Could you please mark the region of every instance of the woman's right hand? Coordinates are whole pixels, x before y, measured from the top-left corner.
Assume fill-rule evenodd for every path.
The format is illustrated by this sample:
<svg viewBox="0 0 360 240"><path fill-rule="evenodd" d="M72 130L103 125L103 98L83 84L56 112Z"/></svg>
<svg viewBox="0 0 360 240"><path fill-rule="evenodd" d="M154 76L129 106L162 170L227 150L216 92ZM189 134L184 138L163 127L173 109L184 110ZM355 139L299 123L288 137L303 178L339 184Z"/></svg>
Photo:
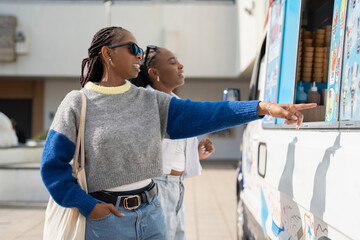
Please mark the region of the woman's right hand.
<svg viewBox="0 0 360 240"><path fill-rule="evenodd" d="M257 112L259 116L267 115L271 115L272 117L279 118L283 118L287 120L283 123L290 125L291 124L297 123L296 125L296 129L299 129L302 123L304 118L303 114L299 112L299 110L308 109L316 107L317 105L316 103L300 104L280 104L265 102L260 102L258 106L258 108Z"/></svg>
<svg viewBox="0 0 360 240"><path fill-rule="evenodd" d="M120 217L126 216L112 204L106 203L97 203L91 213L89 215L90 218L93 219L97 219L102 218L110 214L111 212Z"/></svg>

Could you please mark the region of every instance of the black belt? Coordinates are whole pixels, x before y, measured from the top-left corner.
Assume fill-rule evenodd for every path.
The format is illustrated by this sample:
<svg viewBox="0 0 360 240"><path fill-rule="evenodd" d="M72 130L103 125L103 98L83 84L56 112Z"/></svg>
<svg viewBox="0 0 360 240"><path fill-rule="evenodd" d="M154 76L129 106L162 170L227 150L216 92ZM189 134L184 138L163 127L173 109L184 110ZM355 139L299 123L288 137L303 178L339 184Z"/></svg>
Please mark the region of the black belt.
<svg viewBox="0 0 360 240"><path fill-rule="evenodd" d="M148 197L146 193L145 192L147 191L150 198L151 198L155 195L157 191L156 184L152 182L149 187L148 189L143 192L135 194L129 196L128 194L124 195L120 194L119 195L115 195L116 193L100 191L92 193L90 193L90 195L97 199L107 203L111 203L115 205L116 205L118 198L121 197L119 205L129 210L138 208L142 203L144 203L148 201Z"/></svg>

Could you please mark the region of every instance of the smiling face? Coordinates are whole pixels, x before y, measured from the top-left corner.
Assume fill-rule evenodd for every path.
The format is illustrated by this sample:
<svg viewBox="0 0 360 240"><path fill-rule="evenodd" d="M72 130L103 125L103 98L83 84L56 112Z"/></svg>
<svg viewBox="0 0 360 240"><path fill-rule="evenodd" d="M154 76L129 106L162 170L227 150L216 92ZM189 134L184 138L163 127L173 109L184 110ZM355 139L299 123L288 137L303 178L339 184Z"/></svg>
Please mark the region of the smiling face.
<svg viewBox="0 0 360 240"><path fill-rule="evenodd" d="M159 78L159 83L164 87L171 92L176 88L184 84L185 77L183 73L183 66L178 60L172 52L164 48L161 48L159 53L156 54L156 61L153 67L155 73ZM153 84L156 85L158 84Z"/></svg>
<svg viewBox="0 0 360 240"><path fill-rule="evenodd" d="M140 71L140 64L142 56L139 52L136 56L131 53L131 44L121 46L112 48L107 48L109 56L104 57L104 61L108 62L107 66L109 73L109 75L117 78L122 81L126 79L133 78L137 77L137 76ZM117 40L115 39L112 43L112 45L122 43L131 42L137 44L137 41L133 35L129 32L122 32L120 41L120 35Z"/></svg>

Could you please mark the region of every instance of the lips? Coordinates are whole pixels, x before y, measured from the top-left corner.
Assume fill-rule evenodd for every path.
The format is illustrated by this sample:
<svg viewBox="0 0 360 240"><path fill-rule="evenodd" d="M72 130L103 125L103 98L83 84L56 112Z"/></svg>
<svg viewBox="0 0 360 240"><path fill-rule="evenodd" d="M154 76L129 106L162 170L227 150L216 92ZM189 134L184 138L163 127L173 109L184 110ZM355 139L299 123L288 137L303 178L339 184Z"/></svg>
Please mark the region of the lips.
<svg viewBox="0 0 360 240"><path fill-rule="evenodd" d="M140 64L133 64L133 66L139 73L140 71Z"/></svg>

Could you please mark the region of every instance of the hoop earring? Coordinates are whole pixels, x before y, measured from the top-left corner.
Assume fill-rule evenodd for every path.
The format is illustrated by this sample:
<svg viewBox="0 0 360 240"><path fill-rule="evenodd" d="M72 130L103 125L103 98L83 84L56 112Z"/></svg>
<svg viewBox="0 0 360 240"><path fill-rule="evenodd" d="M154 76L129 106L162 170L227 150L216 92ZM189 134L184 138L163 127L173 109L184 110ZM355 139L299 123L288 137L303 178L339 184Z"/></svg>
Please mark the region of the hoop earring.
<svg viewBox="0 0 360 240"><path fill-rule="evenodd" d="M157 78L157 82L160 82L160 79L158 75Z"/></svg>

